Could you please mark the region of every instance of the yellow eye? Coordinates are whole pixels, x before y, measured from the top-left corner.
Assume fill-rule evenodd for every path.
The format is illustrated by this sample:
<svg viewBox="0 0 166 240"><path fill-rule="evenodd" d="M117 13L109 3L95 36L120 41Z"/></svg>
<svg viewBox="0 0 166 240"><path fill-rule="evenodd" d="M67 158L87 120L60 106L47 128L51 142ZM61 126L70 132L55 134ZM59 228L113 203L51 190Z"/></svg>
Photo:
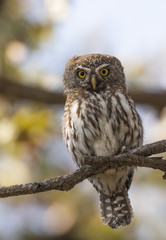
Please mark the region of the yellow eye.
<svg viewBox="0 0 166 240"><path fill-rule="evenodd" d="M86 77L86 72L82 70L80 70L80 72L79 70L77 74L78 76L78 77L82 79Z"/></svg>
<svg viewBox="0 0 166 240"><path fill-rule="evenodd" d="M100 70L100 74L103 76L107 76L109 74L109 70L106 68L104 68Z"/></svg>

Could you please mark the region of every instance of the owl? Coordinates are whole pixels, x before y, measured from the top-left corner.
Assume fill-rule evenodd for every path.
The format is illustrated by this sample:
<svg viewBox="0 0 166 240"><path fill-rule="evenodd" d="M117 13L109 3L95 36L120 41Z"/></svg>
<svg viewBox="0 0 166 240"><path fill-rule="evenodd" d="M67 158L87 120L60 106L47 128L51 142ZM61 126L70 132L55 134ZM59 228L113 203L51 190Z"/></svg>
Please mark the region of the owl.
<svg viewBox="0 0 166 240"><path fill-rule="evenodd" d="M113 156L141 146L143 141L143 129L140 117L136 110L135 105L133 101L128 94L122 65L118 59L110 55L96 54L90 54L81 56L75 56L67 62L64 74L64 90L67 97L63 119L63 134L65 142L71 157L79 167L84 166L84 156ZM108 170L104 173L95 175L89 179L99 194L100 201L101 217L104 224L108 224L112 229L127 225L131 222L133 214L129 198L128 193L132 180L134 171L134 167L122 166L115 169Z"/></svg>

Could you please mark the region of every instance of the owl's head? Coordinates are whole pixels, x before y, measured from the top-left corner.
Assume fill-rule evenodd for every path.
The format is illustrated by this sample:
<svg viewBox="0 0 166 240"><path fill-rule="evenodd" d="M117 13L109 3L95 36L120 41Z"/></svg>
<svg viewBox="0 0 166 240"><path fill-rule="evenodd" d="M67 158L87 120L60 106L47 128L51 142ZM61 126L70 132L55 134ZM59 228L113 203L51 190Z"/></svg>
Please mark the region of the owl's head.
<svg viewBox="0 0 166 240"><path fill-rule="evenodd" d="M79 89L84 90L100 92L102 90L106 90L109 86L109 90L110 88L121 87L125 89L126 87L125 83L125 79L123 71L123 68L119 60L113 56L100 54L87 54L89 55L77 56L76 56L72 58L67 62L64 74L64 89L66 94L68 93Z"/></svg>

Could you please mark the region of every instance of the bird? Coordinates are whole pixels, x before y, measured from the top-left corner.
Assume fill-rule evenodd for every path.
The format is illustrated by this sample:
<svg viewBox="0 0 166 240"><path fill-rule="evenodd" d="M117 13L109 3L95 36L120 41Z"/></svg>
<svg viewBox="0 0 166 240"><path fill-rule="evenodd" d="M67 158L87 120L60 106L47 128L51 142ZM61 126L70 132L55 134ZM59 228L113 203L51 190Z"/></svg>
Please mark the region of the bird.
<svg viewBox="0 0 166 240"><path fill-rule="evenodd" d="M72 57L66 64L63 77L64 91L66 98L62 124L63 137L70 155L73 160L79 168L84 166L84 156L113 156L124 153L143 145L143 128L141 119L136 109L135 104L128 93L123 66L121 64L120 60L113 56L105 54L88 54L86 55ZM128 193L132 181L135 168L132 166L122 166L115 169L110 169L103 173L92 176L89 180L93 185L99 194L101 217L103 224L107 225L113 229L130 224L133 215L133 211L131 205Z"/></svg>

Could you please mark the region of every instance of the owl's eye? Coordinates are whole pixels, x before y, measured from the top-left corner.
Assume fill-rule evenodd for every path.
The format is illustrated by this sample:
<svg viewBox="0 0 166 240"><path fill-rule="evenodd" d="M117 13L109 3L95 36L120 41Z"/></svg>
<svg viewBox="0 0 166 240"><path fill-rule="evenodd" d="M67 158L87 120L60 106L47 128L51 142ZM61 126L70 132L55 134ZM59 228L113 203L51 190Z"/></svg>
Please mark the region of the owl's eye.
<svg viewBox="0 0 166 240"><path fill-rule="evenodd" d="M86 77L86 72L82 70L80 70L80 72L79 70L77 74L78 76L78 77L82 79Z"/></svg>
<svg viewBox="0 0 166 240"><path fill-rule="evenodd" d="M109 74L109 70L106 68L104 68L100 70L100 74L103 76L107 76Z"/></svg>

